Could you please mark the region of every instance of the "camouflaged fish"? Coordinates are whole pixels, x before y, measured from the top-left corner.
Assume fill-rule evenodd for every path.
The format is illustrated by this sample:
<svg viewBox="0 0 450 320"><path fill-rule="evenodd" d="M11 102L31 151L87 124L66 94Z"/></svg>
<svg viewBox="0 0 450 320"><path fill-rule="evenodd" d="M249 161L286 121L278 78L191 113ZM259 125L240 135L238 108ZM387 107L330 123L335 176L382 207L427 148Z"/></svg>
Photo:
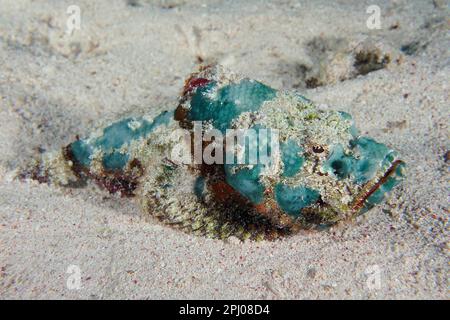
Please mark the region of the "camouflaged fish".
<svg viewBox="0 0 450 320"><path fill-rule="evenodd" d="M318 109L311 101L295 92L278 91L260 82L239 76L225 70L220 66L207 66L187 78L177 109L162 113L154 118L146 116L125 118L93 132L89 137L77 140L56 152L46 154L28 170L28 176L39 181L69 186L89 178L112 193L117 193L137 199L145 213L155 217L167 224L195 234L222 239L234 236L240 239L271 240L303 230L322 230L339 222L351 219L383 201L386 196L403 178L405 166L394 151L368 137L360 136L350 115L344 112ZM227 149L227 133L230 129L256 131L257 157L263 140L259 134L264 131L278 133L265 140L270 161L249 163L250 157L246 148ZM235 161L238 151L245 161L223 162L193 161L195 150L213 155L230 155ZM213 129L215 139L205 139L205 134ZM199 143L195 137L198 131L202 137ZM177 154L185 153L183 158L173 156ZM182 131L189 134L175 134Z"/></svg>

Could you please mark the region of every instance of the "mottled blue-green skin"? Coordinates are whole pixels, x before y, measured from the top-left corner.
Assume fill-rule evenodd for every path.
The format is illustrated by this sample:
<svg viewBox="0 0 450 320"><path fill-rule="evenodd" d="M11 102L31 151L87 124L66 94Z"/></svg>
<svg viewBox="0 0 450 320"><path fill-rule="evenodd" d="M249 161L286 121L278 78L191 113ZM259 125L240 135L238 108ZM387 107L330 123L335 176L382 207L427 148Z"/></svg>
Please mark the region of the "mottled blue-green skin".
<svg viewBox="0 0 450 320"><path fill-rule="evenodd" d="M237 84L232 84L222 87L215 93L213 98L210 93L217 87L217 83L213 81L204 86L197 88L197 89L191 100L191 108L187 116L188 120L197 121L203 121L212 120L214 127L225 133L226 129L231 128L232 121L238 117L242 112L257 111L264 102L273 99L276 94L276 90L256 81L245 79Z"/></svg>
<svg viewBox="0 0 450 320"><path fill-rule="evenodd" d="M191 99L187 119L193 121L212 121L214 127L224 132L231 127L231 122L244 112L258 111L263 103L274 98L276 94L275 90L259 82L245 79L237 83L232 83L217 90L217 82L211 82L195 91ZM394 159L394 153L386 146L366 137L358 137L358 132L353 124L349 130L354 139L349 142L350 153L346 154L342 145L333 146L330 155L323 165L323 170L339 179L351 178L355 183L362 185L369 181L381 169L386 170ZM225 164L224 166L227 183L257 206L264 201L264 186L260 180L260 174L265 166L259 163L250 167L239 167L239 164ZM320 199L319 191L303 186L290 186L279 183L274 187L275 199L280 208L288 214L294 217L298 217L302 209L312 205ZM301 173L301 169L305 161L303 148L294 141L290 140L280 144L283 167L282 177L289 178ZM368 203L373 204L381 202L385 193L391 190L400 180L393 176L369 198ZM344 120L353 120L348 113L339 112ZM303 102L310 102L299 94L298 98Z"/></svg>
<svg viewBox="0 0 450 320"><path fill-rule="evenodd" d="M393 188L399 184L404 177L402 172L405 166L405 163L400 163L397 167L394 173L388 178L386 182L381 185L375 192L366 199L365 205L362 211L364 212L378 204L382 202L386 196Z"/></svg>
<svg viewBox="0 0 450 320"><path fill-rule="evenodd" d="M349 178L359 185L363 185L375 177L376 173L380 170L387 170L392 164L396 157L396 153L383 144L379 143L368 137L359 137L350 141L351 153L346 154L342 145L335 145L323 166L324 170L330 174L334 175L339 179ZM393 174L371 195L367 198L363 212L377 204L381 203L389 192L403 179L402 170L406 164L400 163ZM360 156L355 157L355 153Z"/></svg>
<svg viewBox="0 0 450 320"><path fill-rule="evenodd" d="M264 102L275 98L277 91L257 81L245 79L237 83L233 83L220 88L216 93L211 94L216 88L217 84L213 81L197 89L191 99L187 119L193 121L205 121L212 120L213 126L223 132L230 128L232 121L244 112L258 111ZM246 167L240 168L240 164L224 164L226 182L254 204L263 203L265 187L260 180L260 174L266 165L258 162L250 168ZM317 201L319 196L317 191L302 187L292 187L280 184L276 186L275 191L276 200L281 208L289 214L298 215L301 209ZM283 176L291 177L299 172L304 162L303 149L294 141L290 140L280 145L284 167ZM300 101L309 102L305 97L298 95ZM253 128L257 131L261 128Z"/></svg>
<svg viewBox="0 0 450 320"><path fill-rule="evenodd" d="M231 83L217 90L217 83L211 82L195 90L191 98L187 119L193 121L212 121L213 126L224 133L243 112L250 112L259 110L264 102L275 98L277 91L257 81L245 79L237 83ZM107 170L123 170L128 162L131 155L125 151L132 141L147 137L158 126L169 123L173 116L173 112L164 112L152 121L148 121L141 117L124 119L107 126L100 137L75 141L69 146L74 160L79 164L88 168L91 164L94 151L99 150L103 152L102 165ZM367 137L359 137L356 129L353 125L350 130L352 137L347 146L337 145L331 146L329 155L322 166L322 170L337 179L350 179L362 186L372 179L381 170L387 170L392 164L395 158L395 153L387 147ZM245 154L245 163L224 164L226 182L255 205L260 204L264 201L265 186L260 180L260 175L269 163L258 163L245 168L241 164L248 164L249 155ZM274 187L275 200L282 211L295 218L300 216L302 209L310 206L320 200L320 193L316 190L300 185L277 183ZM301 174L306 155L303 147L293 140L288 140L280 143L281 158L283 165L282 177L288 179ZM402 164L386 182L367 199L365 209L382 201L385 195L400 181ZM205 178L199 178L196 182L193 190L200 199L203 195L205 186ZM263 149L266 147L270 156L270 141L261 142L258 134L258 160ZM351 121L351 116L344 112L339 112L343 119ZM139 128L132 129L131 122L138 120L141 124ZM298 99L303 102L310 101L298 94ZM253 126L257 133L264 127Z"/></svg>
<svg viewBox="0 0 450 320"><path fill-rule="evenodd" d="M317 201L320 197L320 193L313 189L302 186L290 186L280 183L275 186L275 198L280 208L284 211L292 216L297 217L300 215L302 209L309 206Z"/></svg>
<svg viewBox="0 0 450 320"><path fill-rule="evenodd" d="M350 141L349 143L353 153L345 154L344 149L342 145L335 145L332 149L330 154L323 166L324 170L335 176L339 179L350 178L354 180L354 182L361 185L366 183L372 179L381 168L388 169L395 157L395 153L383 144L379 143L372 139L367 137L361 137ZM355 153L359 155L359 159L355 157Z"/></svg>
<svg viewBox="0 0 450 320"><path fill-rule="evenodd" d="M277 91L257 81L245 79L237 84L233 84L227 85L217 90L217 83L213 81L204 86L197 88L190 101L190 108L186 119L193 121L212 121L214 127L225 133L227 129L231 128L232 121L238 117L243 112L255 111L259 110L264 101L273 99ZM259 180L259 176L265 165L259 163L250 168L246 168L233 172L233 170L240 164L225 164L224 166L227 183L255 204L263 201L264 191L264 187ZM258 131L261 128L253 128ZM248 155L246 155L246 161L248 161Z"/></svg>
<svg viewBox="0 0 450 320"><path fill-rule="evenodd" d="M225 176L227 183L247 198L254 204L258 204L262 202L264 198L264 187L259 178L260 174L266 167L271 165L270 161L271 149L271 143L270 139L271 135L270 130L259 126L251 127L256 131L257 149L256 155L258 162L251 167L246 167L242 168L241 165L246 165L250 164L250 159L248 141L246 141L244 157L244 161L241 163L237 163L237 159L234 159L234 163L228 163L224 164ZM260 129L267 129L267 136L261 135L260 137ZM261 160L263 155L267 155L269 161L266 163ZM262 138L265 140L260 140Z"/></svg>
<svg viewBox="0 0 450 320"><path fill-rule="evenodd" d="M303 148L300 147L294 140L289 140L285 143L281 143L280 146L281 153L281 157L283 164L283 176L288 178L296 175L299 171L305 162L305 158L302 156L303 152Z"/></svg>
<svg viewBox="0 0 450 320"><path fill-rule="evenodd" d="M127 118L114 123L104 128L102 135L94 139L83 139L73 142L70 146L73 158L81 165L87 167L91 166L92 157L95 150L101 150L103 153L102 163L104 168L108 170L119 170L123 169L129 160L129 154L118 152L124 145L128 145L134 140L144 138L160 125L167 124L173 117L173 112L169 112L165 111L159 115L152 121L148 121L141 117ZM134 121L141 121L141 126L133 131L129 125Z"/></svg>

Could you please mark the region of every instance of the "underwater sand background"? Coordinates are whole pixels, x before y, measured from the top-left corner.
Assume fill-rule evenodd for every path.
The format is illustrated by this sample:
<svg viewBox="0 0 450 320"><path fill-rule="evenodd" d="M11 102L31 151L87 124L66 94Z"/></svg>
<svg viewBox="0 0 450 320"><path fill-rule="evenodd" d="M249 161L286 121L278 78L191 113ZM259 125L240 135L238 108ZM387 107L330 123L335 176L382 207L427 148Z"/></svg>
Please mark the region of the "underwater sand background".
<svg viewBox="0 0 450 320"><path fill-rule="evenodd" d="M315 298L429 298L448 299L449 255L449 118L450 38L448 1L395 1L148 1L140 0L58 1L0 0L0 298L137 298L148 299L181 298L235 298L292 299ZM115 119L126 113L157 115L161 110L175 107L185 77L200 63L219 62L231 69L262 81L276 88L298 90L324 108L340 109L352 114L360 131L398 150L408 165L408 178L394 193L387 203L372 210L352 224L321 233L301 234L275 242L241 242L236 239L221 241L191 236L144 217L132 201L112 196L90 184L76 190L14 179L18 167L45 151L59 148L108 119ZM81 8L81 29L66 35L67 7L74 4ZM381 30L367 28L367 6L377 4L381 10ZM78 266L81 272L81 289L70 290L67 285L70 265Z"/></svg>

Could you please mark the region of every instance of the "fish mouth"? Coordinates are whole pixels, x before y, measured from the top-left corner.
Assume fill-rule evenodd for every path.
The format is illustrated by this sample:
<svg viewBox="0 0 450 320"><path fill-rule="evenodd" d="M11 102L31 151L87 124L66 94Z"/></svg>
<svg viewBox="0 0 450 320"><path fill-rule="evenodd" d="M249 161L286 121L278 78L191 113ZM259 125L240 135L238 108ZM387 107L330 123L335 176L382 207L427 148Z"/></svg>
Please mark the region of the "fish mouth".
<svg viewBox="0 0 450 320"><path fill-rule="evenodd" d="M405 175L405 162L401 160L395 160L388 169L382 177L378 179L375 183L369 183L369 186L359 194L351 207L354 216L365 212L373 207L377 204L381 202L389 192L403 180Z"/></svg>

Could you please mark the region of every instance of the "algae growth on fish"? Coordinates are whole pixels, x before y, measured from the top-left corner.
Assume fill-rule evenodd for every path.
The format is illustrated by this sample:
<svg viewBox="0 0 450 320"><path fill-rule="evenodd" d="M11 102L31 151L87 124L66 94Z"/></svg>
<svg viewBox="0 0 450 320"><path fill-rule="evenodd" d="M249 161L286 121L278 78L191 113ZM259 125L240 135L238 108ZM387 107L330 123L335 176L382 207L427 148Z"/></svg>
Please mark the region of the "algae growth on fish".
<svg viewBox="0 0 450 320"><path fill-rule="evenodd" d="M25 175L40 181L69 186L89 178L112 193L117 193L137 199L145 213L155 217L167 224L195 234L222 239L233 236L243 239L274 239L306 229L321 230L340 221L349 220L380 203L404 177L404 165L395 151L369 137L360 136L350 115L344 112L318 109L310 100L295 92L278 91L260 82L233 74L219 66L207 66L187 79L177 107L154 118L146 116L125 118L95 131L89 136L75 141L58 151L44 155L42 159L35 161ZM244 139L235 143L240 138L229 134L244 133Z"/></svg>

